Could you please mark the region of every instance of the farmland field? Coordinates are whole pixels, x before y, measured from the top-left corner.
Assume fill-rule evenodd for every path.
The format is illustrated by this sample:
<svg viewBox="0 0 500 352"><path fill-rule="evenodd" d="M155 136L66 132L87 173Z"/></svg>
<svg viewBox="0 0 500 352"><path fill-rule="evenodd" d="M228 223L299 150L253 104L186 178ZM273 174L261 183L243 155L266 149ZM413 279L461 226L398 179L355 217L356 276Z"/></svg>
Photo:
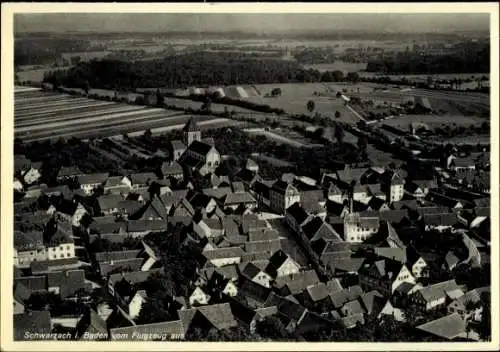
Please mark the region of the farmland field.
<svg viewBox="0 0 500 352"><path fill-rule="evenodd" d="M19 81L22 82L30 81L34 83L35 82L42 82L45 72L52 70L48 68L46 69L39 69L20 71L16 72L19 78Z"/></svg>
<svg viewBox="0 0 500 352"><path fill-rule="evenodd" d="M403 91L396 89L389 89L385 91L359 92L352 93L351 96L356 96L366 100L371 100L379 102L384 102L401 104L408 100L416 97L427 98L433 110L437 111L442 110L445 115L454 116L468 116L489 117L490 111L489 95L480 93L436 91L421 89L414 89L410 91Z"/></svg>
<svg viewBox="0 0 500 352"><path fill-rule="evenodd" d="M279 134L261 129L256 128L254 129L249 129L243 130L246 132L251 134L262 135L278 143L287 144L293 147L301 148L302 147L306 147L307 145L303 143L293 139L288 138Z"/></svg>
<svg viewBox="0 0 500 352"><path fill-rule="evenodd" d="M96 51L92 52L75 52L63 53L61 54L62 58L68 60L70 62L71 58L80 57L81 61L89 61L93 59L102 59L109 55L112 52L108 51Z"/></svg>
<svg viewBox="0 0 500 352"><path fill-rule="evenodd" d="M403 78L406 78L411 81L416 82L427 82L429 76L433 78L433 80L444 80L461 79L463 80L468 79L472 79L472 80L480 78L484 76L489 77L489 73L471 73L443 74L429 74L431 75L423 74L420 75L416 74L405 74L397 75L389 74L374 72L359 72L360 77L388 77L394 80L399 80Z"/></svg>
<svg viewBox="0 0 500 352"><path fill-rule="evenodd" d="M445 144L451 143L452 144L470 144L474 145L478 143L483 144L490 144L491 140L490 136L484 135L470 135L472 136L460 137L449 138L441 139L429 138L430 141L431 139L434 143Z"/></svg>
<svg viewBox="0 0 500 352"><path fill-rule="evenodd" d="M328 71L333 71L337 70L341 71L345 74L349 72L357 72L362 71L367 69L367 63L352 63L341 61L336 61L332 63L320 64L316 64L304 65L304 68L309 69L315 69L321 72Z"/></svg>
<svg viewBox="0 0 500 352"><path fill-rule="evenodd" d="M381 124L385 124L391 126L396 127L407 130L409 123L423 123L428 124L429 128L442 127L442 125L454 125L452 124L460 125L468 128L471 124L474 125L481 124L487 120L481 118L469 116L449 116L427 115L407 115L383 121Z"/></svg>
<svg viewBox="0 0 500 352"><path fill-rule="evenodd" d="M158 133L164 130L181 128L188 120L190 116L181 112L158 108L151 108L111 102L106 102L62 94L46 93L41 91L21 90L15 93L14 114L14 135L26 142L49 140L56 140L60 138L92 138L103 137L132 132L142 132L148 128ZM225 119L216 119L212 116L200 117L200 125L207 125L221 127L238 125L238 122Z"/></svg>
<svg viewBox="0 0 500 352"><path fill-rule="evenodd" d="M331 85L327 85L320 83L291 83L289 84L276 84L256 85L257 90L261 93L261 97L251 97L247 99L260 104L265 104L275 108L280 108L291 114L301 114L312 115L316 113L335 119L335 112L339 110L340 116L339 121L351 123L356 123L360 119L344 106L343 100L335 97L335 93L341 89L342 85L337 85L338 90L334 90ZM270 94L273 88L280 88L282 92L280 96L274 97L265 97L266 94ZM315 104L315 108L312 113L308 111L307 104L311 99ZM314 95L315 92L325 95L323 96Z"/></svg>

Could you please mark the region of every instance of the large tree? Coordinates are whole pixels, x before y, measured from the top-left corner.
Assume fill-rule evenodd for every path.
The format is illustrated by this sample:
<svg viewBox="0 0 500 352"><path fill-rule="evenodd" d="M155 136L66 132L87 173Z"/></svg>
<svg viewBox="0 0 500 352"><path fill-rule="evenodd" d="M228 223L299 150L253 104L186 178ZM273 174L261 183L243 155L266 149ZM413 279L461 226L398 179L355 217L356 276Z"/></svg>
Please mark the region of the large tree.
<svg viewBox="0 0 500 352"><path fill-rule="evenodd" d="M310 100L307 103L307 109L309 112L313 112L315 108L315 104L314 101Z"/></svg>
<svg viewBox="0 0 500 352"><path fill-rule="evenodd" d="M335 127L334 133L335 137L340 145L341 144L342 144L345 133L343 127L339 124L338 123Z"/></svg>

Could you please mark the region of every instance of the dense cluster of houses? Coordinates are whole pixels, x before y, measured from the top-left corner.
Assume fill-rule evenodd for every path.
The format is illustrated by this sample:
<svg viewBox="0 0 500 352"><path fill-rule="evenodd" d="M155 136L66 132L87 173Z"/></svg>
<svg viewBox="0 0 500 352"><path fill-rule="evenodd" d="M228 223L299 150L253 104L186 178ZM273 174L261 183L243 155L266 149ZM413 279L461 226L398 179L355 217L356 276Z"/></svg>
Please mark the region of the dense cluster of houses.
<svg viewBox="0 0 500 352"><path fill-rule="evenodd" d="M57 175L57 185L49 187L40 183L42 165L16 155L14 190L24 197L15 203L14 236L14 326L16 339L26 339L25 331L43 334L62 327L71 330L74 338L92 340L183 340L192 326L201 326L224 331L240 325L254 334L259 323L270 316L277 317L289 333L299 336L323 329L358 328L368 316L380 318L389 315L400 321L406 321L409 307L422 312L445 311L439 318L424 322L414 328L420 332L451 340L458 338L478 339L469 327L482 319L481 293L489 292L489 286L471 289L452 280L428 283L429 273L437 268L449 272L464 262L478 268L489 262L490 204L486 183L481 190L469 187L479 175L488 173L488 166L473 164L460 169L455 158L444 168L436 168L436 178L422 180L416 175L407 175L403 169L382 167L350 168L325 174L318 180L286 173L278 181L260 178L258 164L249 158L232 177L219 171L224 161L210 137L203 140L194 120L185 125L183 141L171 141L170 159L153 172L111 176L107 173L84 174L75 166L62 166ZM161 250L147 239L152 232L169 236L169 230L180 223L188 230L175 239L179 247L189 251L196 263L196 277L190 281L186 292L167 293L172 320L147 324L138 323L142 306L148 301L147 283L151 276L165 271ZM437 231L455 233L463 244L461 252L451 247L443 257L415 245L411 238L417 228L422 233ZM33 296L51 293L61 300L87 304L85 311L54 315L48 310L30 310ZM211 187L197 189L188 178L188 173L207 179ZM95 251L104 241L110 248ZM69 188L67 180L72 179L78 187ZM96 301L93 291L104 297Z"/></svg>

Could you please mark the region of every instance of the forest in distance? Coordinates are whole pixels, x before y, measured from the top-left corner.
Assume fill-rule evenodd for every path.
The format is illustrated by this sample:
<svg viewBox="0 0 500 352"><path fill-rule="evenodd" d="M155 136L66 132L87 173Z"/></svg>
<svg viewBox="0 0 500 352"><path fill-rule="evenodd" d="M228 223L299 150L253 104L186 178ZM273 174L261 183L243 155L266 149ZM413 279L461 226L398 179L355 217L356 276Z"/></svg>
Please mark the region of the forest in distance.
<svg viewBox="0 0 500 352"><path fill-rule="evenodd" d="M130 62L103 59L98 61L82 62L68 69L58 69L47 72L43 81L58 86L81 87L88 83L94 88L114 89L118 87L129 90L152 87L181 88L194 85L203 86L247 84L325 82L358 81L359 77L356 72L346 73L337 70L321 72L315 69L304 69L297 61L285 61L267 58L257 58L239 53L217 53L195 52L161 59ZM388 73L421 74L444 73L467 73L471 66L479 72L489 72L489 56L485 50L482 54L459 56L422 57L409 54L374 62L369 62L367 71L378 71Z"/></svg>

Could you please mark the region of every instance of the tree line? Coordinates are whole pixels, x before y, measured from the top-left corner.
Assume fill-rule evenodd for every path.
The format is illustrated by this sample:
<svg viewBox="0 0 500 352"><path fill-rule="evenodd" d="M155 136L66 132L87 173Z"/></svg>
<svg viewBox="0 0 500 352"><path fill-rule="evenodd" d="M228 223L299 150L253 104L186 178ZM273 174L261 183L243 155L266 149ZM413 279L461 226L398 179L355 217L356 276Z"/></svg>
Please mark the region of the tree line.
<svg viewBox="0 0 500 352"><path fill-rule="evenodd" d="M490 72L490 61L489 46L476 51L469 51L466 55L454 54L434 56L424 55L424 56L419 53L401 53L395 57L385 58L377 60L369 60L366 71L371 72L381 72L395 74L435 74L458 73L470 73L472 69L475 72Z"/></svg>

